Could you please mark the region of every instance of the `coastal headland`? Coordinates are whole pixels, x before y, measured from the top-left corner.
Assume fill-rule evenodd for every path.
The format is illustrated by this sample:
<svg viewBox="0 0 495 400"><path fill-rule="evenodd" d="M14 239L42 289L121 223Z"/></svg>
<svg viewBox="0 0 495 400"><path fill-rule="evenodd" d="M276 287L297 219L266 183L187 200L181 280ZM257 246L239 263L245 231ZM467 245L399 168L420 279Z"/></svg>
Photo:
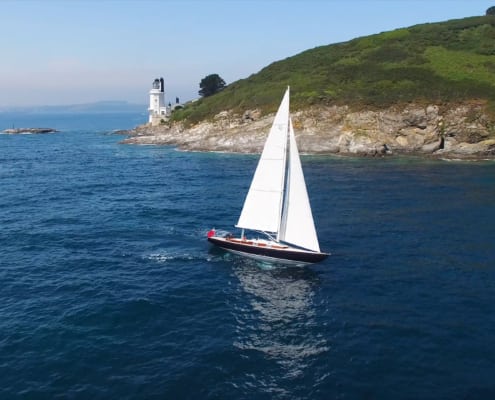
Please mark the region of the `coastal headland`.
<svg viewBox="0 0 495 400"><path fill-rule="evenodd" d="M298 145L301 152L308 154L335 154L360 156L414 155L443 158L476 159L495 159L495 138L491 130L492 122L484 111L484 104L473 102L446 106L432 104L428 105L410 104L400 108L396 106L378 110L352 111L348 106L315 106L292 114ZM187 126L179 122L172 122L153 127L147 124L120 133L130 135L121 143L148 145L172 145L184 151L203 151L245 153L260 153L273 120L274 114L262 116L259 110L246 110L242 115L227 110L219 113L211 120L204 121L192 126Z"/></svg>

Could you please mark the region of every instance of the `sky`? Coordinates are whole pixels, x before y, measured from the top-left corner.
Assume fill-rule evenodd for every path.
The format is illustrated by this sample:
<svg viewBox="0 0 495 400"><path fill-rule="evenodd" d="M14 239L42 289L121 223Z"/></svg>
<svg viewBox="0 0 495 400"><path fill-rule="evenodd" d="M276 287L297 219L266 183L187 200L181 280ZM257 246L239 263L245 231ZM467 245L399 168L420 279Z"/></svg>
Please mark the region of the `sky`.
<svg viewBox="0 0 495 400"><path fill-rule="evenodd" d="M484 0L0 0L0 107L77 104L114 100L146 105L153 80L158 77L164 77L166 103L178 97L182 101L197 99L200 80L210 74L219 74L228 84L256 73L270 64L315 47L347 41L359 37L419 24L483 15L495 2Z"/></svg>

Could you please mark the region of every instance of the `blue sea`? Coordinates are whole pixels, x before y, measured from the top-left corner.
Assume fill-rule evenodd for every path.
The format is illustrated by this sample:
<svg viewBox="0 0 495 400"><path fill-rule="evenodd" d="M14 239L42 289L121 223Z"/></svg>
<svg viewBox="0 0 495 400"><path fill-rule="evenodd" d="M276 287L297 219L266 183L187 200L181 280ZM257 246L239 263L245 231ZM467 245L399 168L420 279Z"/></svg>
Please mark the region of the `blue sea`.
<svg viewBox="0 0 495 400"><path fill-rule="evenodd" d="M495 399L495 161L463 162L401 158L366 159L329 156L304 156L302 160L322 250L332 253L324 262L306 267L277 267L245 260L210 247L205 238L209 228L234 229L257 161L256 155L179 152L172 147L123 145L113 130L130 128L146 121L146 116L131 114L5 114L0 114L0 129L25 126L57 128L60 133L39 135L0 135L0 399L447 399Z"/></svg>

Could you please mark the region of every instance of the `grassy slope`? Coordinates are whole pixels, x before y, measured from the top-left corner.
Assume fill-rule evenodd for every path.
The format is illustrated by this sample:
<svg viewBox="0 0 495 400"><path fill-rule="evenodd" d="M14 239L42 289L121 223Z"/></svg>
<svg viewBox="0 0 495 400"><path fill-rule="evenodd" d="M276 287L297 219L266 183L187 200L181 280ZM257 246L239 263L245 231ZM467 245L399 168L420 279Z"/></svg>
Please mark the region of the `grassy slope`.
<svg viewBox="0 0 495 400"><path fill-rule="evenodd" d="M415 26L355 39L348 42L318 47L274 63L247 78L228 85L225 90L213 96L199 100L174 115L174 120L186 119L192 123L210 118L221 111L230 109L240 112L250 109L258 108L267 113L275 110L287 85L291 85L291 100L293 109L301 109L316 104L337 105L349 105L352 109L381 108L413 101L438 104L463 102L472 100L485 101L495 111L495 16L483 16Z"/></svg>

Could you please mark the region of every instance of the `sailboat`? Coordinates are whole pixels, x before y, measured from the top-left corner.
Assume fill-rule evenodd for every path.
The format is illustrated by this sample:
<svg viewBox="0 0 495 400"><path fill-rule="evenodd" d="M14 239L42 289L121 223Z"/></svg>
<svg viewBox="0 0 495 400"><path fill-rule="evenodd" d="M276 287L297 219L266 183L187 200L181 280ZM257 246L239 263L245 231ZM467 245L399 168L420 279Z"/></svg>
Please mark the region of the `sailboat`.
<svg viewBox="0 0 495 400"><path fill-rule="evenodd" d="M319 245L295 137L289 109L290 99L290 88L288 87L283 97L266 141L236 226L242 230L239 239L229 233L220 235L213 229L208 232L208 241L221 248L233 253L262 261L289 264L308 264L324 260L329 254L320 251ZM261 233L262 237L246 238L245 231Z"/></svg>

